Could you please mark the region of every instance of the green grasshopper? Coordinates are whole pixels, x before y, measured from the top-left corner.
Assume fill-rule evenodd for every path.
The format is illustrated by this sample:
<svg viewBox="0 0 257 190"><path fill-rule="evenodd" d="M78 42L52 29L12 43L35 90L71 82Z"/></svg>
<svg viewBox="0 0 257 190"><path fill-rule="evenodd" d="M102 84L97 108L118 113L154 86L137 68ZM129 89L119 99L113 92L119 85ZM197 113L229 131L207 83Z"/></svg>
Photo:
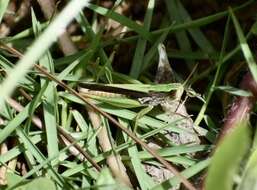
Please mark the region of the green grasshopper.
<svg viewBox="0 0 257 190"><path fill-rule="evenodd" d="M180 100L185 91L188 96L200 97L194 90L186 86L187 80L183 83L175 83L173 72L170 66L165 48L163 44L158 45L159 61L157 72L155 79L155 84L109 84L87 83L81 83L79 89L80 93L86 93L87 97L90 96L95 99L98 100L121 107L134 107L147 105L152 107L153 106L160 105L168 117L170 121L176 123L177 126L183 129L181 133L175 133L168 130L161 131L162 133L173 145L192 144L200 144L200 140L193 124L192 120L188 114L184 102ZM156 182L160 182L174 176L171 172L164 168L157 167L153 165L145 163L144 165L147 172ZM148 146L157 149L163 147L154 140L149 140ZM144 114L150 110L146 108L138 113L140 118L140 113ZM167 83L165 84L157 84L159 83ZM138 121L136 117L134 121Z"/></svg>
<svg viewBox="0 0 257 190"><path fill-rule="evenodd" d="M178 126L184 128L188 133L176 135L172 134L176 140L172 140L176 144L199 143L199 140L193 128L193 122L187 112L184 103L180 100L185 91L187 95L191 97L200 97L194 90L186 86L187 80L183 83L174 83L173 72L170 66L164 44L159 44L158 48L159 56L159 62L156 76L155 81L157 83L167 83L165 84L110 84L88 83L80 83L79 88L79 92L88 96L90 96L94 99L98 100L114 105L127 108L148 105L152 106L161 105L162 109L171 117L175 119L179 119L184 120L178 123Z"/></svg>

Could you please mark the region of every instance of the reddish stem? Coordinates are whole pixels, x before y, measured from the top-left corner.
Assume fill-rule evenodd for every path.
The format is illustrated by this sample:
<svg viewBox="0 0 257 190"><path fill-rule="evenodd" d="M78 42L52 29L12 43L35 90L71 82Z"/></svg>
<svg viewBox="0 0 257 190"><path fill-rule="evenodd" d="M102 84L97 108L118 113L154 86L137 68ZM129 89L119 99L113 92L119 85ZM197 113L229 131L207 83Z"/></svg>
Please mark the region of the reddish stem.
<svg viewBox="0 0 257 190"><path fill-rule="evenodd" d="M240 88L249 91L253 94L253 96L247 97L238 97L233 101L232 106L231 106L225 119L224 125L222 130L218 139L218 142L224 138L232 130L237 126L238 122L240 122L243 120L249 120L250 115L253 108L257 99L257 85L252 76L249 72L247 73L246 73L242 80L240 84Z"/></svg>

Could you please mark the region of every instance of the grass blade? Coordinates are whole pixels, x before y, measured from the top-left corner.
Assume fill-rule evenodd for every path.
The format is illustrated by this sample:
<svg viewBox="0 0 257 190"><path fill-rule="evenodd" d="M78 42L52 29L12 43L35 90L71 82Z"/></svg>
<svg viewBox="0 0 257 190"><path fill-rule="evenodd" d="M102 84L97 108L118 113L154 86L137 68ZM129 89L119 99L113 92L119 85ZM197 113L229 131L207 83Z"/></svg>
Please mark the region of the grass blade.
<svg viewBox="0 0 257 190"><path fill-rule="evenodd" d="M9 0L0 0L0 24L2 21L2 19L5 12L9 3Z"/></svg>
<svg viewBox="0 0 257 190"><path fill-rule="evenodd" d="M144 55L146 47L147 41L142 37L140 37L137 42L136 49L134 55L132 64L130 72L130 76L134 78L138 78L138 77L141 72L143 63ZM149 31L151 23L153 11L155 4L155 0L149 0L147 10L144 21L144 26L145 30Z"/></svg>
<svg viewBox="0 0 257 190"><path fill-rule="evenodd" d="M232 18L236 31L240 44L240 46L241 48L247 63L251 73L256 83L257 81L257 66L255 60L248 44L238 21L235 16L232 9L230 8L229 7L229 12Z"/></svg>

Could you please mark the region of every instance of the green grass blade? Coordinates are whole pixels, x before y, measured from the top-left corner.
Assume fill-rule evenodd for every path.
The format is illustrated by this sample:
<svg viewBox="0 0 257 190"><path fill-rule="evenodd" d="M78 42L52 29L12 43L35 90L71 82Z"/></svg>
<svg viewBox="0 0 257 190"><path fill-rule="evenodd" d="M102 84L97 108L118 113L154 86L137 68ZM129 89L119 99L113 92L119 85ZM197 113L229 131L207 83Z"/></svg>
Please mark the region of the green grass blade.
<svg viewBox="0 0 257 190"><path fill-rule="evenodd" d="M93 85L100 87L111 87L123 89L130 90L138 92L150 93L153 92L170 92L178 89L183 84L178 83L162 84L110 84L92 83L84 83L85 88L90 88L90 86L95 86ZM82 88L83 87L83 83L81 83Z"/></svg>
<svg viewBox="0 0 257 190"><path fill-rule="evenodd" d="M240 44L240 46L241 48L247 63L251 73L256 83L257 81L257 66L255 60L248 44L238 21L234 14L232 9L230 8L229 7L229 11L233 21L236 31Z"/></svg>
<svg viewBox="0 0 257 190"><path fill-rule="evenodd" d="M252 96L252 93L248 91L240 89L230 86L216 86L215 89L218 90L222 90L233 95L239 96L248 97Z"/></svg>
<svg viewBox="0 0 257 190"><path fill-rule="evenodd" d="M138 78L138 77L141 72L142 67L143 63L144 55L146 47L147 41L142 37L140 37L137 42L136 49L134 55L130 72L130 76L134 78ZM152 17L155 4L155 0L149 0L147 9L144 21L144 26L145 30L149 31L151 24Z"/></svg>
<svg viewBox="0 0 257 190"><path fill-rule="evenodd" d="M210 86L206 94L207 94L206 97L205 102L202 106L199 112L197 117L194 122L195 125L198 126L204 117L205 116L205 112L210 101L216 86L219 84L219 80L221 73L222 66L224 63L224 53L226 49L228 42L228 36L230 20L230 17L228 17L225 29L225 32L221 50L220 52L219 59L216 64L217 64L217 69L214 78L210 84Z"/></svg>
<svg viewBox="0 0 257 190"><path fill-rule="evenodd" d="M194 152L207 151L211 150L211 146L205 145L194 145L188 146L184 145L180 145L180 146L171 147L163 148L159 150L156 151L158 154L164 157L166 157L178 155L194 153ZM140 151L138 154L141 159L149 159L154 157L145 151Z"/></svg>
<svg viewBox="0 0 257 190"><path fill-rule="evenodd" d="M6 10L9 3L9 0L0 0L0 24L2 21L2 19Z"/></svg>

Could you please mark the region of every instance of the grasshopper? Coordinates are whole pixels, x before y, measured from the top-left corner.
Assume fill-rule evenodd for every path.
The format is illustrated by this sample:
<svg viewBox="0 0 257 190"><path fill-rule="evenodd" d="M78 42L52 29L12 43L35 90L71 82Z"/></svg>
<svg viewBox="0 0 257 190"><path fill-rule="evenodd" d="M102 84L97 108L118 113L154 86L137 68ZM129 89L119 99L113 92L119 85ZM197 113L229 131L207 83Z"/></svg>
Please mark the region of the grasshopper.
<svg viewBox="0 0 257 190"><path fill-rule="evenodd" d="M183 84L174 82L174 77L173 72L170 66L164 44L159 44L158 48L159 56L159 60L157 72L155 79L155 84L110 84L88 83L80 83L79 88L79 92L83 94L87 94L93 98L112 104L119 106L130 107L135 107L139 106L148 105L153 106L160 105L167 115L171 118L175 120L182 120L176 125L186 130L184 133L178 134L170 133L169 139L175 144L199 144L200 141L194 129L192 120L187 112L185 107L184 102L181 102L181 97L185 90L188 96L193 96L200 97L193 89L189 88L185 88L187 80ZM138 100L132 103L131 98ZM158 84L160 83L166 83L164 84Z"/></svg>
<svg viewBox="0 0 257 190"><path fill-rule="evenodd" d="M177 127L184 129L182 133L175 133L165 129L164 133L165 137L170 140L172 144L176 145L189 144L200 144L200 140L197 133L194 128L193 122L188 113L185 106L184 101L181 101L181 97L185 91L188 96L193 96L200 97L194 90L186 87L187 79L183 84L174 82L175 80L172 69L169 63L164 44L159 44L158 48L159 56L159 61L155 81L156 84L110 84L88 83L81 83L79 89L80 93L86 93L89 97L91 93L92 98L99 99L111 104L117 104L118 106L133 107L145 105L155 106L160 105L165 113L171 118L171 121L178 121L176 123ZM173 174L168 170L164 168L160 168L153 165L144 164L146 172L151 175L156 182L160 182L173 176ZM162 147L154 141L149 141L148 145L153 148L158 149ZM136 99L135 103L131 102L131 98Z"/></svg>

